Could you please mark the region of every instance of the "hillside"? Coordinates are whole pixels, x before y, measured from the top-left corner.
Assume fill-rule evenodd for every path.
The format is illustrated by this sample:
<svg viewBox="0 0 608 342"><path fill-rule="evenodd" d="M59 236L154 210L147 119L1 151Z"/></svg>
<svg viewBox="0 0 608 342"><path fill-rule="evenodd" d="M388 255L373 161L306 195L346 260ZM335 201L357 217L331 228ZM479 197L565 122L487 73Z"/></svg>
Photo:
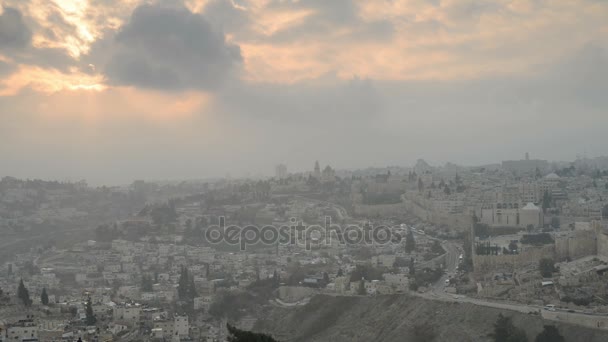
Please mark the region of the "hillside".
<svg viewBox="0 0 608 342"><path fill-rule="evenodd" d="M435 341L490 341L488 335L492 332L493 324L500 313L511 316L515 325L525 330L531 342L544 327L542 317L462 303L446 303L402 295L371 297L349 297L315 296L307 305L295 308L270 307L257 322L253 330L268 332L282 341L322 341L343 342L356 341L414 341L413 326L427 324L435 334ZM608 340L608 331L600 331L559 323L558 328L567 341L599 342Z"/></svg>

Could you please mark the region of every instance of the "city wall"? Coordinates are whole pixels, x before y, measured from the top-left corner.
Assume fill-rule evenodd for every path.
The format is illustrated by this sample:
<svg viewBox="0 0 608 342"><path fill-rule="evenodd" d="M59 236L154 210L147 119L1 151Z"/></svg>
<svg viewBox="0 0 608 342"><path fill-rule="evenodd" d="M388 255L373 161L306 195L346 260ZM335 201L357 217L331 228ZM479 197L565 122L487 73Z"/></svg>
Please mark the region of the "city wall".
<svg viewBox="0 0 608 342"><path fill-rule="evenodd" d="M528 266L533 264L538 265L539 260L543 258L554 258L555 254L555 248L553 244L536 247L537 246L527 246L523 247L519 254L511 255L506 254L500 255L478 255L472 253L473 264L475 272L483 273L493 271L499 271L513 272L518 268Z"/></svg>
<svg viewBox="0 0 608 342"><path fill-rule="evenodd" d="M441 212L433 209L429 203L421 203L420 199L415 196L406 193L403 197L405 210L422 220L439 226L444 225L461 232L465 232L469 230L471 225L471 216L467 214L453 214Z"/></svg>

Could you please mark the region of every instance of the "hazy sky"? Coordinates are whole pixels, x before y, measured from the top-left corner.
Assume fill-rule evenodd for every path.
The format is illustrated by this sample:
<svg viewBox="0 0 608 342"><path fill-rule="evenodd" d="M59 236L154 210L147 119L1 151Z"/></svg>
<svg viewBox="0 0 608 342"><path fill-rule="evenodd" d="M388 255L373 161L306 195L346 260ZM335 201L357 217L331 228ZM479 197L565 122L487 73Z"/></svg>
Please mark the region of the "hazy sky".
<svg viewBox="0 0 608 342"><path fill-rule="evenodd" d="M433 163L479 164L519 158L529 151L533 157L568 160L585 151L589 156L608 154L608 0L507 0L485 1L453 0L179 0L148 1L132 0L0 0L0 174L31 178L86 179L93 183L124 183L135 179L200 178L225 175L272 174L275 163L287 163L290 170L311 169L315 160L340 168L410 164L422 157Z"/></svg>

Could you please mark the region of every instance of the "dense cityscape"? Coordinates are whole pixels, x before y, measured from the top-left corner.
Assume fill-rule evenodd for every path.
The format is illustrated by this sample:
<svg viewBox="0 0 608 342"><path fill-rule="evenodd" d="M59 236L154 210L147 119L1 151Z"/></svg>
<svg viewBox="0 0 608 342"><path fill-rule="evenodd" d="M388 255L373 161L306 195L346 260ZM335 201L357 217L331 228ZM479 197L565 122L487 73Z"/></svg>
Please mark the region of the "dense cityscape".
<svg viewBox="0 0 608 342"><path fill-rule="evenodd" d="M76 183L5 178L0 181L0 232L3 241L0 274L0 325L2 341L55 341L80 339L90 341L223 341L232 329L267 333L279 340L309 339L368 340L379 333L342 321L353 304L371 310L382 302L386 310L408 310L409 302L432 303L487 316L487 326L460 333L463 340L483 339L501 319L522 335L560 332L564 336L585 333L592 341L608 337L608 289L605 275L608 268L608 202L608 158L580 158L572 162L548 162L525 155L525 159L473 167L450 164L435 167L420 159L414 166L340 170L316 162L309 172L289 172L286 165L277 165L274 177L262 179L221 179L206 181L162 182L136 181L127 186L90 187L84 181ZM456 333L451 325L440 326L436 319L404 318L398 313L381 324L402 323L386 337L405 335L416 341L443 340ZM256 239L244 233L234 239L211 239L213 229L228 232L228 227L286 227L301 239ZM357 226L361 235L380 227L391 239L351 238ZM323 239L305 233L309 227L326 227L329 221L334 228ZM325 301L337 301L333 310L318 307ZM516 321L529 320L525 330L510 320Z"/></svg>

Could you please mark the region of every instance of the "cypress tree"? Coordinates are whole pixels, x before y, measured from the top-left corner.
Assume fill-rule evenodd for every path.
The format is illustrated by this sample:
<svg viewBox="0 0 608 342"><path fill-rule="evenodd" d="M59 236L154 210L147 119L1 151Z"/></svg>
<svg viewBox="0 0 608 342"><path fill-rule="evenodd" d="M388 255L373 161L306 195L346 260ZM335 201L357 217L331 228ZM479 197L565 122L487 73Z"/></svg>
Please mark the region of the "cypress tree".
<svg viewBox="0 0 608 342"><path fill-rule="evenodd" d="M89 296L86 305L86 309L85 313L86 315L85 322L87 326L91 326L96 324L96 318L93 311L91 299Z"/></svg>
<svg viewBox="0 0 608 342"><path fill-rule="evenodd" d="M30 297L29 292L25 286L23 281L21 278L20 283L18 289L18 297L22 302L25 306L31 306L32 302L31 298Z"/></svg>
<svg viewBox="0 0 608 342"><path fill-rule="evenodd" d="M47 305L49 304L49 300L48 295L46 289L47 288L43 288L41 296L41 303L46 306Z"/></svg>

